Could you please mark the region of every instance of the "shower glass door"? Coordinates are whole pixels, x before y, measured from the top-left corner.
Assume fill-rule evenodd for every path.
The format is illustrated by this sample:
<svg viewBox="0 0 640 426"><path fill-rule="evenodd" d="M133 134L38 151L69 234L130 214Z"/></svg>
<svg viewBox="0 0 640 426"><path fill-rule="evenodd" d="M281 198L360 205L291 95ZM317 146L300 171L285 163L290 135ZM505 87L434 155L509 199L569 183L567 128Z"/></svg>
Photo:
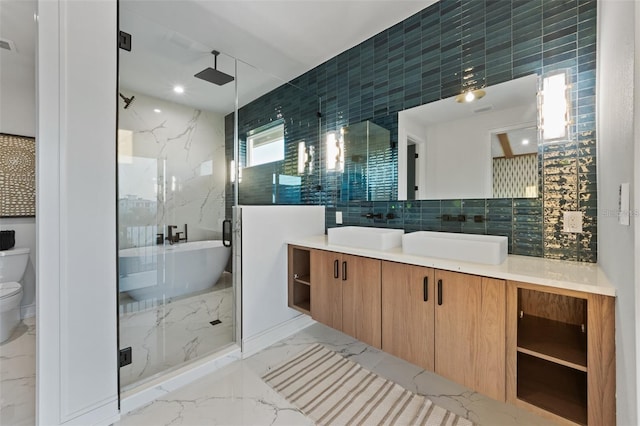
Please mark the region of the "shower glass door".
<svg viewBox="0 0 640 426"><path fill-rule="evenodd" d="M234 132L233 115L236 103L235 59L221 52L215 59L206 43L160 19L159 8L165 8L166 16L171 16L171 8L179 7L178 2L152 2L120 1L120 30L131 35L131 51L119 49L118 172L119 346L131 363L120 368L120 389L127 390L193 361L214 353L236 341L235 291L233 276L231 234L223 236L223 224L231 219L235 197L225 154L233 151ZM197 72L215 68L215 72L207 71L204 79L194 77Z"/></svg>

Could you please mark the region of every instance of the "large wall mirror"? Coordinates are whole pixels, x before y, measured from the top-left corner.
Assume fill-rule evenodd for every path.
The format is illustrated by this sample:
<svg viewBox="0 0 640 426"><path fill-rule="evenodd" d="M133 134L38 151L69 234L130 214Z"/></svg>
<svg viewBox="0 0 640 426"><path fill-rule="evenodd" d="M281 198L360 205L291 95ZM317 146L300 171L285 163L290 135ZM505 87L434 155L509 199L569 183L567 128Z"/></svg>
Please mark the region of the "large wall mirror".
<svg viewBox="0 0 640 426"><path fill-rule="evenodd" d="M537 98L538 76L534 74L485 88L481 97L471 102L458 102L455 97L445 99L402 111L398 115L398 199L506 198L538 197L539 187L538 132L537 128L538 116Z"/></svg>

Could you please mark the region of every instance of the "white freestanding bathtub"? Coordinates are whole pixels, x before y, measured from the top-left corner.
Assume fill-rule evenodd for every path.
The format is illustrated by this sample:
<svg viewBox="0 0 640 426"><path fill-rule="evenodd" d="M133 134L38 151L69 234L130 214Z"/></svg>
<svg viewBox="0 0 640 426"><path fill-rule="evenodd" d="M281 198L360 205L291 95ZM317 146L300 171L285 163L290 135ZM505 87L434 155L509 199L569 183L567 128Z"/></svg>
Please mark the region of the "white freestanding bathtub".
<svg viewBox="0 0 640 426"><path fill-rule="evenodd" d="M124 249L119 251L119 292L125 292L136 300L172 298L201 291L214 286L224 271L231 249L222 245L222 241L216 240L203 241L149 246Z"/></svg>

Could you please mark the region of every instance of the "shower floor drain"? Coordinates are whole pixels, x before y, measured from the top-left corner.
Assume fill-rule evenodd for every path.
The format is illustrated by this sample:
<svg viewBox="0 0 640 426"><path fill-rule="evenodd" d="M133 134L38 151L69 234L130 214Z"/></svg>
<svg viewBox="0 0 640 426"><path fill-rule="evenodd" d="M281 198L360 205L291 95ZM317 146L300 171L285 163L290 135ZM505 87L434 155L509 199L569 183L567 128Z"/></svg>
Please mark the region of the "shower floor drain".
<svg viewBox="0 0 640 426"><path fill-rule="evenodd" d="M213 326L220 324L221 324L221 321L219 320L216 320L212 321L209 323Z"/></svg>

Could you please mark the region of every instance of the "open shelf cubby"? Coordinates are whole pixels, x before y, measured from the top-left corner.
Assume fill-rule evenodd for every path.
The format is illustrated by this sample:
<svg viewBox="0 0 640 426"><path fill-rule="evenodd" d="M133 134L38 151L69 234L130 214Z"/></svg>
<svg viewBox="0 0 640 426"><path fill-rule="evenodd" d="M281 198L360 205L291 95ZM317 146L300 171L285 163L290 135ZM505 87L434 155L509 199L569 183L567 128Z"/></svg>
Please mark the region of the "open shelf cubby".
<svg viewBox="0 0 640 426"><path fill-rule="evenodd" d="M310 316L310 297L311 293L310 270L310 253L309 249L293 246L289 246L288 267L289 299L289 307L297 310Z"/></svg>
<svg viewBox="0 0 640 426"><path fill-rule="evenodd" d="M579 424L587 425L587 373L523 353L518 353L518 370L517 397L521 400Z"/></svg>
<svg viewBox="0 0 640 426"><path fill-rule="evenodd" d="M587 367L587 337L581 326L529 315L525 315L518 322L518 351L585 372Z"/></svg>

